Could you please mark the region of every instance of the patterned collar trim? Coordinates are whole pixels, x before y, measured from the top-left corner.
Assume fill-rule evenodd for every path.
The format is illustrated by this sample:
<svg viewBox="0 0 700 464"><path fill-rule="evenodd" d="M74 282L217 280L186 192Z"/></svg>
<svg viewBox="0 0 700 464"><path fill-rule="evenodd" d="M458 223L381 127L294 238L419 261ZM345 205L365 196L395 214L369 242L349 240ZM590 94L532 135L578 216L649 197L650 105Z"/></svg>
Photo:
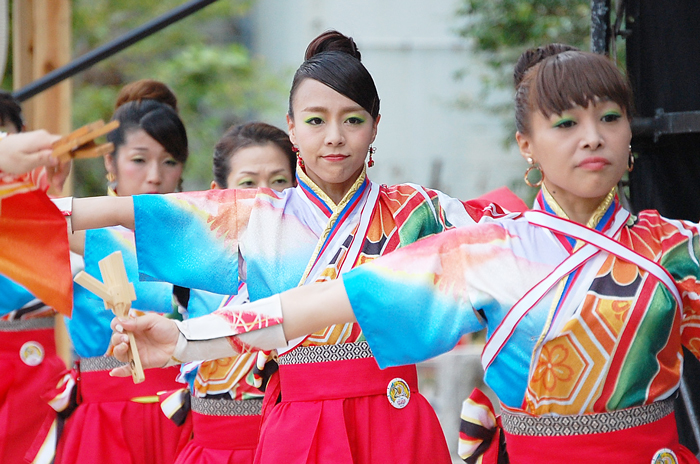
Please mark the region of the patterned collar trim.
<svg viewBox="0 0 700 464"><path fill-rule="evenodd" d="M586 226L590 228L595 229L614 203L617 196L617 187L612 187L614 188L610 191L599 205L591 216ZM544 201L551 210L558 216L566 219L570 219L548 190L543 184L541 190Z"/></svg>
<svg viewBox="0 0 700 464"><path fill-rule="evenodd" d="M327 215L330 216L343 210L348 203L352 200L354 196L363 186L366 180L366 166L363 167L362 171L351 187L338 204L335 204L333 200L320 188L311 180L302 168L298 166L296 173L298 183L304 193L315 203L323 209L327 209Z"/></svg>

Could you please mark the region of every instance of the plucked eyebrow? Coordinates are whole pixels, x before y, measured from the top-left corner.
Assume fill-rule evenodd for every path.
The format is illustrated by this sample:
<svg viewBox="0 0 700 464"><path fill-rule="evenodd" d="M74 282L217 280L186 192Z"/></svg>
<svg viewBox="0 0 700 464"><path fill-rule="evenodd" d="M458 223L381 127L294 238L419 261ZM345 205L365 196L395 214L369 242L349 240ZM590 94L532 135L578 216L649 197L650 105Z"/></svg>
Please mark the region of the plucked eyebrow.
<svg viewBox="0 0 700 464"><path fill-rule="evenodd" d="M239 174L242 175L255 175L259 174L259 171L240 171ZM285 172L285 169L282 168L271 172L270 174L274 175Z"/></svg>
<svg viewBox="0 0 700 464"><path fill-rule="evenodd" d="M313 107L309 107L302 109L302 112L321 113L329 112L327 108L318 106ZM360 105L355 105L341 108L341 113L348 113L352 112L365 111Z"/></svg>

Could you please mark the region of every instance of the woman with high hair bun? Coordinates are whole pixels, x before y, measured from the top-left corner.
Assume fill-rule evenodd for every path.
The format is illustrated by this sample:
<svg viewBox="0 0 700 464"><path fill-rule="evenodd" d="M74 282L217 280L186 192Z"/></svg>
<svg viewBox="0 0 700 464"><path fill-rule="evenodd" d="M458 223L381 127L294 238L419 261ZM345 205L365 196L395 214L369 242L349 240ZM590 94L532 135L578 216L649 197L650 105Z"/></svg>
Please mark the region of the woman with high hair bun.
<svg viewBox="0 0 700 464"><path fill-rule="evenodd" d="M155 100L165 104L178 111L178 104L177 97L169 86L163 82L151 79L142 79L130 83L124 86L117 95L115 106L115 110L124 104L132 101Z"/></svg>
<svg viewBox="0 0 700 464"><path fill-rule="evenodd" d="M107 311L101 299L77 283L74 287L74 303L72 316L65 321L77 358L74 368L65 375L65 385L75 384L75 402L63 404L55 398L49 403L62 405L56 423L65 423L56 450L56 463L69 464L81 462L164 464L172 464L189 439L193 427L190 419L179 427L162 413L158 395L162 392L181 388L182 384L176 381L179 372L178 368L146 370L144 382L134 385L131 379L111 378L109 370L120 363L110 355L111 312ZM104 156L105 166L111 177L109 194L122 198L144 193L163 194L180 190L183 169L189 154L187 132L176 111L168 104L138 96L144 88L131 86L130 101L120 103L111 120L119 121L119 127L107 135L107 140L114 144L114 151ZM122 226L70 234L71 250L83 256L87 273L100 279L99 261L116 251L121 251L128 278L134 283L136 299L132 304L132 314L138 315L148 311L182 318L173 284L160 282L139 282L133 232ZM60 390L55 394L69 396L66 391Z"/></svg>
<svg viewBox="0 0 700 464"><path fill-rule="evenodd" d="M621 206L616 186L626 171L633 169L634 159L630 149L632 98L629 83L608 58L556 44L524 53L516 68L516 138L522 155L541 178L527 177L526 182L542 186L532 210L481 224L454 229L426 239L354 269L331 283L301 288L252 303L246 312L222 311L220 317L233 321L255 313L267 328L232 337L232 329L220 332L230 347L250 349L249 344L265 347L282 319L285 337L293 338L331 324L358 321L380 366L387 367L420 361L451 349L463 334L487 328L487 340L482 356L486 382L501 400L501 415L498 420L483 395L475 392L462 410L461 451L467 462L504 462L541 464L607 462L644 463L698 463L697 458L679 443L672 407L682 371L682 345L700 357L700 249L698 224L662 218L655 210L632 215ZM139 351L155 355L146 362L160 365L220 340L194 341L196 332L178 331L176 325L152 317L141 321L113 321L116 328L136 332ZM114 347L118 356L123 356L126 343ZM123 343L125 336L117 333L112 340Z"/></svg>
<svg viewBox="0 0 700 464"><path fill-rule="evenodd" d="M73 207L73 226L78 229L118 224L135 227L139 265L144 276L221 293L235 293L240 281L245 281L252 302L291 288L335 279L358 265L427 236L449 229L456 224L473 224L485 215L500 214L502 210L485 202L466 204L435 191L410 184L387 186L370 182L365 170L375 162L372 145L378 129L380 100L372 77L362 63L354 40L332 30L313 40L292 82L287 119L290 139L298 153L297 186L278 194L265 188L256 191L226 190L163 196L138 196L131 199L76 200ZM319 327L317 332L286 341L278 329L279 352L279 374L267 385L260 439L255 462L260 463L447 463L451 461L442 430L430 405L418 391L415 365L379 369L357 323ZM213 316L191 319L201 337L216 336L222 324L197 326L197 322ZM220 357L217 350L208 349L173 362ZM163 262L177 248L177 260ZM234 440L228 430L219 440Z"/></svg>
<svg viewBox="0 0 700 464"><path fill-rule="evenodd" d="M253 352L225 358L187 363L182 366L182 377L188 381L191 395L188 402L193 425L192 438L178 456L176 464L198 464L203 462L214 464L251 464L254 458L262 418L260 414L264 387L277 364L266 355ZM293 187L296 158L287 134L277 127L261 122L251 122L230 127L221 137L214 148L212 189L236 188L241 189L269 188L278 191ZM222 305L248 303L248 292L245 284L240 284L237 294L214 300L204 292L193 292L187 310L189 318L211 313ZM220 440L217 431L225 432L236 430L236 439ZM187 410L187 405L175 417ZM189 392L177 392L178 396Z"/></svg>

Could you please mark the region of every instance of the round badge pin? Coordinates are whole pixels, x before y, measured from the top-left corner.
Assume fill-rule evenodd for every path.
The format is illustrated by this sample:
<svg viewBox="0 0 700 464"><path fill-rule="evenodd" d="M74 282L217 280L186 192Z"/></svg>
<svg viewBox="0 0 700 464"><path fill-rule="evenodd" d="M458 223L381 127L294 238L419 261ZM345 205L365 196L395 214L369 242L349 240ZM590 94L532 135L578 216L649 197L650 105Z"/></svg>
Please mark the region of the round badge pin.
<svg viewBox="0 0 700 464"><path fill-rule="evenodd" d="M45 352L43 346L39 343L35 341L31 341L24 343L20 349L20 357L22 361L26 364L30 366L35 366L40 365L44 358Z"/></svg>
<svg viewBox="0 0 700 464"><path fill-rule="evenodd" d="M664 448L657 451L654 455L652 459L651 464L678 464L678 460L676 454L672 450L667 448Z"/></svg>
<svg viewBox="0 0 700 464"><path fill-rule="evenodd" d="M410 400L410 394L411 396L410 388L406 381L401 378L394 378L389 383L387 387L387 397L391 405L396 408L399 409L406 407Z"/></svg>

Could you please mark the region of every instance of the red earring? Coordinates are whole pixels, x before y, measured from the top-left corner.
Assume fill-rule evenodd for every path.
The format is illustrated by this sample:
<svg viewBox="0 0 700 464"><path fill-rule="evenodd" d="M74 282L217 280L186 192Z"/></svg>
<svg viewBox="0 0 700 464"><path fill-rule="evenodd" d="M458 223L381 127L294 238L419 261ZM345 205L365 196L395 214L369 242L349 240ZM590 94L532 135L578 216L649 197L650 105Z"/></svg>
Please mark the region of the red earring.
<svg viewBox="0 0 700 464"><path fill-rule="evenodd" d="M304 162L299 153L299 149L296 145L292 145L292 150L295 154L297 158L298 164L301 168L304 168L305 166Z"/></svg>
<svg viewBox="0 0 700 464"><path fill-rule="evenodd" d="M372 167L374 166L373 154L376 152L376 148L372 146L370 146L369 149L369 159L367 163L367 166L371 168Z"/></svg>

